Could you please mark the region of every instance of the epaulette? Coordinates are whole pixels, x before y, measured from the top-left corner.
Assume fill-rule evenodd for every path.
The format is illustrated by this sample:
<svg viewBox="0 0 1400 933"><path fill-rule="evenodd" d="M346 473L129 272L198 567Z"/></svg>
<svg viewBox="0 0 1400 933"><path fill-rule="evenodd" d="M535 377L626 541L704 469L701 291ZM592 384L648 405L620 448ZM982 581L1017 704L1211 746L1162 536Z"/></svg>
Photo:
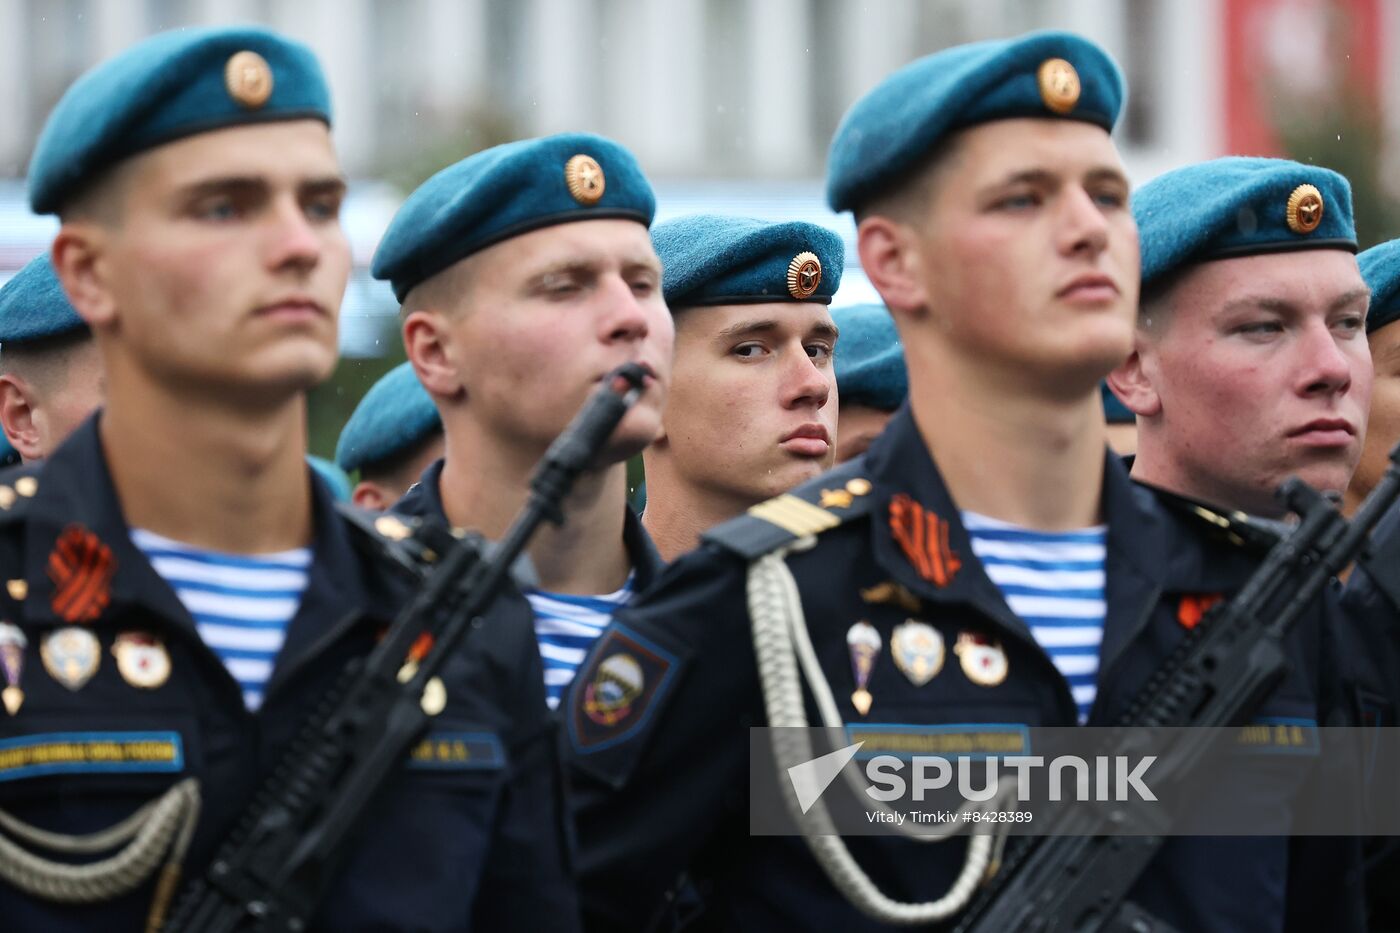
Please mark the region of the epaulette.
<svg viewBox="0 0 1400 933"><path fill-rule="evenodd" d="M786 493L753 506L744 514L710 529L701 536L703 541L710 542L752 561L800 538L825 532L867 514L870 510L872 485L867 478L866 458L862 455Z"/></svg>
<svg viewBox="0 0 1400 933"><path fill-rule="evenodd" d="M1255 553L1265 554L1290 533L1292 529L1287 523L1255 516L1236 510L1227 510L1167 491L1159 487L1142 484L1150 489L1165 506L1191 523L1203 527L1211 536Z"/></svg>
<svg viewBox="0 0 1400 933"><path fill-rule="evenodd" d="M28 512L28 505L38 490L43 461L14 465L0 470L0 525L24 520Z"/></svg>
<svg viewBox="0 0 1400 933"><path fill-rule="evenodd" d="M336 503L336 510L356 534L357 541L374 556L385 559L419 577L425 576L456 539L450 531L437 522L427 522L415 517L367 510L347 503Z"/></svg>

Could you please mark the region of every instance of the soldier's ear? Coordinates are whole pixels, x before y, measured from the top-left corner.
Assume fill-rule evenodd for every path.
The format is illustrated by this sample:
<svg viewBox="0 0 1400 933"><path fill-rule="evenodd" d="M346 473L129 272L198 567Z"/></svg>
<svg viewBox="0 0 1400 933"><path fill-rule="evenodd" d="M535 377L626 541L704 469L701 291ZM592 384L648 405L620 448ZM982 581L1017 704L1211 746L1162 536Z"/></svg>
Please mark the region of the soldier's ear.
<svg viewBox="0 0 1400 933"><path fill-rule="evenodd" d="M1131 412L1140 417L1153 417L1161 412L1162 406L1157 388L1154 384L1155 370L1152 353L1139 335L1135 342L1135 348L1128 358L1108 375L1107 382L1114 394Z"/></svg>
<svg viewBox="0 0 1400 933"><path fill-rule="evenodd" d="M25 462L42 459L43 453L38 429L34 419L34 401L32 389L25 380L11 373L0 375L0 423L10 444Z"/></svg>
<svg viewBox="0 0 1400 933"><path fill-rule="evenodd" d="M929 304L923 280L916 231L908 225L883 215L874 214L861 219L857 232L857 245L862 268L881 297L892 312L918 315Z"/></svg>
<svg viewBox="0 0 1400 933"><path fill-rule="evenodd" d="M109 278L110 265L108 255L109 231L97 222L89 220L64 222L51 246L51 261L72 306L90 327L98 328L115 320L117 309Z"/></svg>
<svg viewBox="0 0 1400 933"><path fill-rule="evenodd" d="M427 310L416 310L406 316L403 322L402 331L406 353L421 384L436 401L459 401L465 399L465 391L448 336L448 321L442 312Z"/></svg>

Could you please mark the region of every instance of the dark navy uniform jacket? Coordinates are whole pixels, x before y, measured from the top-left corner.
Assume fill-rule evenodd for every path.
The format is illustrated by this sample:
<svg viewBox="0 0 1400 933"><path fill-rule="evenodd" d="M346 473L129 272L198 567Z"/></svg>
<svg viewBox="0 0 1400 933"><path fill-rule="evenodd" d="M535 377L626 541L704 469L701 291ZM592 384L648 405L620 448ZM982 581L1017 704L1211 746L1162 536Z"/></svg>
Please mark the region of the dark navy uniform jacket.
<svg viewBox="0 0 1400 933"><path fill-rule="evenodd" d="M780 515L778 523L822 525L818 512L841 520L839 526L818 532L816 546L786 558L798 585L816 652L848 724L896 724L915 730L945 724L1074 725L1077 711L1066 682L975 559L959 514L905 406L866 455L709 533L701 548L671 564L652 591L620 613L581 669L567 702L568 762L580 843L580 891L586 927L599 931L645 929L684 871L710 902L703 927L723 930L886 929L845 903L798 838L748 835L749 728L766 722L744 592L749 559L798 537L756 514ZM1107 612L1092 725L1112 724L1183 636L1183 601L1237 590L1259 558L1233 545L1205 539L1189 518L1167 511L1149 491L1132 483L1116 457L1106 457L1103 501L1107 523ZM1306 841L1281 838L1169 839L1131 897L1181 930L1284 930L1286 912L1298 930L1323 917L1329 930L1354 927L1358 906L1349 857L1309 854ZM847 840L854 857L887 895L905 901L941 898L963 861L963 839L931 845L866 836ZM1321 696L1330 688L1319 675L1323 608L1301 621L1291 648L1292 671L1260 714L1309 724L1335 714ZM889 654L891 629L911 616L938 628L948 649L942 671L920 688L900 673ZM902 493L924 514L924 532L946 522L946 543L919 573L892 531L890 502ZM859 619L878 629L884 645L868 682L873 704L863 718L849 699L855 687L846 632ZM1004 681L985 687L966 676L953 650L961 631L1000 640L1008 666ZM629 705L597 716L596 698L608 660L640 677ZM1250 804L1284 835L1290 828L1293 784L1262 782ZM888 599L893 584L906 588L918 607ZM1307 884L1287 885L1290 868L1308 867ZM809 722L820 722L809 701Z"/></svg>
<svg viewBox="0 0 1400 933"><path fill-rule="evenodd" d="M652 583L664 568L664 562L634 510L628 506L622 538L634 571L633 592L640 592ZM425 469L420 478L391 509L392 513L448 524L440 492L440 480L444 462L441 458Z"/></svg>
<svg viewBox="0 0 1400 933"><path fill-rule="evenodd" d="M188 612L132 542L104 460L94 416L41 467L8 473L0 484L0 572L12 582L0 592L0 618L19 626L27 640L21 679L24 701L16 714L0 716L0 808L35 827L65 834L86 834L110 827L187 775L199 778L204 807L184 873L196 877L317 702L351 658L365 654L417 585L413 575L385 559L379 542L336 512L330 492L313 477L315 534L308 584L258 712L247 711L236 681L200 637ZM485 625L442 673L448 701L427 735L376 800L321 908L315 929L340 931L570 930L578 926L554 731L545 714L538 652L531 629ZM0 925L13 931L142 930L154 886L149 881L119 900L87 905L53 905L0 883ZM46 634L71 623L89 630L100 643L98 668L87 682L71 690L47 671L39 654ZM170 657L170 677L157 688L138 688L122 675L111 651L120 632L143 632L162 639ZM106 546L112 576L90 573L81 592L66 571L54 572L55 541L71 532ZM73 755L74 748L90 741L131 750L123 762ZM101 608L91 621L71 622L74 605ZM90 570L104 566L101 556L90 558Z"/></svg>

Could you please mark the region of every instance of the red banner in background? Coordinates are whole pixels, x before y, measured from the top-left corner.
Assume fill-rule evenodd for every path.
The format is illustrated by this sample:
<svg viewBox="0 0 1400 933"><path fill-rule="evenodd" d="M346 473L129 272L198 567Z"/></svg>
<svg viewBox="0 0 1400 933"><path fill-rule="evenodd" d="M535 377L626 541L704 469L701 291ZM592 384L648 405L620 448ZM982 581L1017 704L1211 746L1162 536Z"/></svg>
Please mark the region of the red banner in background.
<svg viewBox="0 0 1400 933"><path fill-rule="evenodd" d="M1274 123L1276 110L1292 99L1325 98L1335 91L1362 96L1374 106L1380 95L1382 39L1381 0L1224 0L1223 76L1225 85L1224 132L1226 155L1281 155L1281 149Z"/></svg>

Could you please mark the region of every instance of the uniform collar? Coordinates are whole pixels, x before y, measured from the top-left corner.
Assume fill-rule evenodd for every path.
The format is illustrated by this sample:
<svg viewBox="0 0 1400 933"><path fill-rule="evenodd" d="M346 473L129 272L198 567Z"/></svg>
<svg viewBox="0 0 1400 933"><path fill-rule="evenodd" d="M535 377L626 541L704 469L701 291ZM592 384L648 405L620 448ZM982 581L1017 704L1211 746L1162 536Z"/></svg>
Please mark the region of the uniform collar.
<svg viewBox="0 0 1400 933"><path fill-rule="evenodd" d="M85 421L42 467L28 518L25 539L25 567L29 587L25 618L41 625L70 621L55 611L56 583L49 564L57 542L70 528L84 529L109 550L113 571L109 587L111 607L138 607L144 613L154 612L197 637L191 617L172 590L131 540L130 528L122 512L99 436L100 411ZM332 493L308 466L313 495L314 538L307 587L287 635L270 688L308 652L358 618L390 621L408 592L406 580L397 585L365 571L373 562L360 556L351 537L351 528L336 515Z"/></svg>
<svg viewBox="0 0 1400 933"><path fill-rule="evenodd" d="M623 533L623 541L634 573L633 590L640 593L660 572L665 564L636 512L627 505ZM425 469L419 479L392 508L393 512L448 524L441 496L440 485L444 459L439 459Z"/></svg>

